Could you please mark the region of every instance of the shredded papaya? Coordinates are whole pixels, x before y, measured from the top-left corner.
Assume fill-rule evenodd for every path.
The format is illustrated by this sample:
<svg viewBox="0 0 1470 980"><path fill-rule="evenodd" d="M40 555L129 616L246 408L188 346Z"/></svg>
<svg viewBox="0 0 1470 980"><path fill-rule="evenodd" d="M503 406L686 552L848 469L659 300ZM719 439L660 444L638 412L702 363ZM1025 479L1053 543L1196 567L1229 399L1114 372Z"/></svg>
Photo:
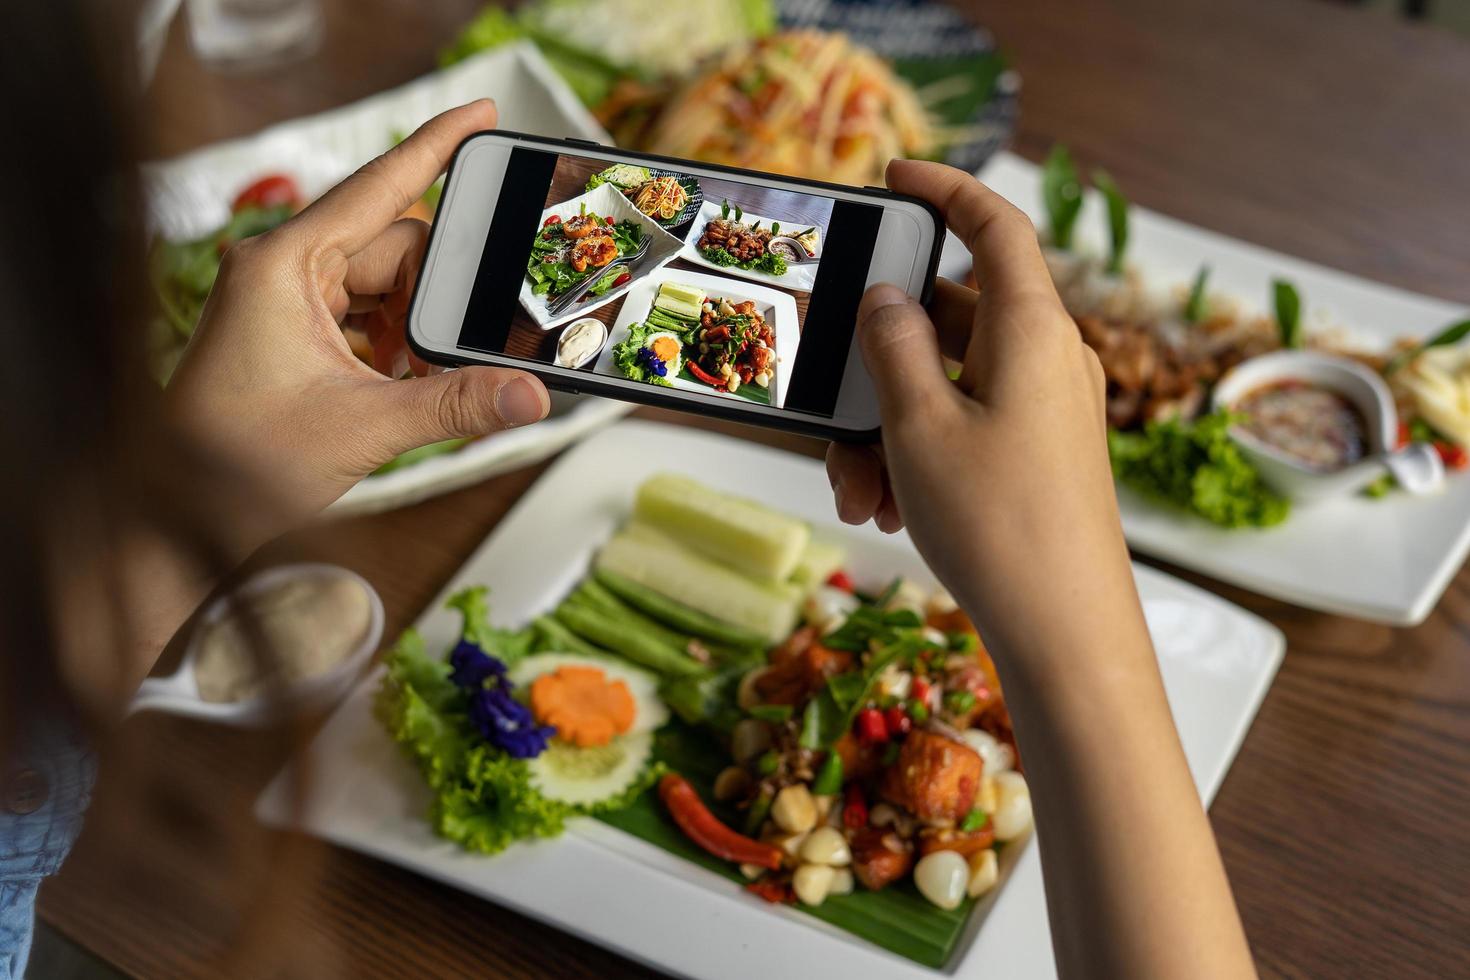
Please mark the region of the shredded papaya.
<svg viewBox="0 0 1470 980"><path fill-rule="evenodd" d="M621 680L609 681L602 670L589 666L568 665L536 678L530 686L531 708L538 721L554 727L560 739L582 747L606 745L617 735L629 730L634 720L635 704L627 685Z"/></svg>

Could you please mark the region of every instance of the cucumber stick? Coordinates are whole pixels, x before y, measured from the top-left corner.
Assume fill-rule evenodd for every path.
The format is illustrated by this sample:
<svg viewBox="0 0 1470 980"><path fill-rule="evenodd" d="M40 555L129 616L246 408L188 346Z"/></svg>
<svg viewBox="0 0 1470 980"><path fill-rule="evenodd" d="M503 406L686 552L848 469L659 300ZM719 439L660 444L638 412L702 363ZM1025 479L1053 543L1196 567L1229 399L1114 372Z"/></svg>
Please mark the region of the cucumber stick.
<svg viewBox="0 0 1470 980"><path fill-rule="evenodd" d="M803 552L791 577L792 582L808 590L814 589L825 582L835 572L841 568L846 559L845 550L837 544L817 538L812 538Z"/></svg>
<svg viewBox="0 0 1470 980"><path fill-rule="evenodd" d="M634 507L635 518L660 530L677 541L707 557L759 579L782 583L790 578L810 540L810 529L805 523L750 500L721 493L682 475L660 474L647 479L638 490Z"/></svg>
<svg viewBox="0 0 1470 980"><path fill-rule="evenodd" d="M634 522L608 542L598 554L595 565L596 573L609 572L714 618L741 627L761 638L766 645L778 643L795 628L804 590L787 582L757 581L688 548L653 527Z"/></svg>

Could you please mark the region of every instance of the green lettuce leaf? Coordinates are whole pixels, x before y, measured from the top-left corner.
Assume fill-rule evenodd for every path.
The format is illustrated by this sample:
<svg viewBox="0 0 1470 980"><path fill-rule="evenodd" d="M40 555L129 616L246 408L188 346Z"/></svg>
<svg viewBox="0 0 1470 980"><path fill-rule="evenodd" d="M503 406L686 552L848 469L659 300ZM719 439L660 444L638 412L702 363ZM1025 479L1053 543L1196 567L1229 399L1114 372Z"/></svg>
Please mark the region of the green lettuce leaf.
<svg viewBox="0 0 1470 980"><path fill-rule="evenodd" d="M1232 417L1220 411L1189 423L1173 420L1148 423L1142 432L1128 433L1110 430L1108 439L1114 477L1150 498L1180 507L1223 527L1265 527L1281 523L1290 511L1289 501L1270 490L1228 435Z"/></svg>

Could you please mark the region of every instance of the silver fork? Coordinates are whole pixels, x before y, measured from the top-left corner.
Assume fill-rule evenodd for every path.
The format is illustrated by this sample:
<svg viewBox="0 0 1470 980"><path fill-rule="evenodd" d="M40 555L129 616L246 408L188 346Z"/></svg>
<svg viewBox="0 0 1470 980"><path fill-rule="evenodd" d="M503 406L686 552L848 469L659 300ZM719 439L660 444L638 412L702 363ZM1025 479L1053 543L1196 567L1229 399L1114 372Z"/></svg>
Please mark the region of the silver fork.
<svg viewBox="0 0 1470 980"><path fill-rule="evenodd" d="M558 317L583 297L592 286L620 267L631 273L633 264L645 256L652 244L652 236L645 235L635 252L620 258L614 264L596 271L566 293L548 304L548 312L552 318Z"/></svg>

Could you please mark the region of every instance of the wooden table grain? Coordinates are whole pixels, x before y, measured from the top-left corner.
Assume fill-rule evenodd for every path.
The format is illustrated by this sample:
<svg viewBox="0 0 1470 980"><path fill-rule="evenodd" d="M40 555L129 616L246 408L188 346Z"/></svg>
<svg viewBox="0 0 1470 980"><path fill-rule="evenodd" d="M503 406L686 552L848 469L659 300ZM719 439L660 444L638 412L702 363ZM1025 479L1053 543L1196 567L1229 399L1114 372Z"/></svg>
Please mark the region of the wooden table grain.
<svg viewBox="0 0 1470 980"><path fill-rule="evenodd" d="M1064 139L1086 163L1106 166L1139 203L1188 221L1397 285L1470 302L1470 124L1470 45L1458 38L1344 6L1301 0L1127 0L1025 4L978 0L965 6L994 32L1024 78L1017 149L1033 159ZM1258 964L1267 976L1461 976L1470 957L1470 779L1470 573L1461 572L1428 622L1408 631L1303 610L1185 574L1284 628L1290 651L1210 812ZM283 760L286 740L144 715L127 723L110 741L115 754L152 763L146 793L105 772L88 830L60 878L42 889L42 915L54 927L127 973L142 976L210 976L237 964L220 952L242 944L278 956L292 975L579 977L642 977L648 970L559 932L384 864L293 835L272 835L250 824L249 803ZM176 27L152 95L157 153L176 152L367 95L432 69L435 52L478 7L475 0L328 0L328 45L315 61L253 78L213 76L193 62ZM367 574L384 594L390 633L410 622L543 468L536 466L397 512L322 525L269 547L259 563L306 556L339 562ZM742 432L808 454L822 451L808 440Z"/></svg>

